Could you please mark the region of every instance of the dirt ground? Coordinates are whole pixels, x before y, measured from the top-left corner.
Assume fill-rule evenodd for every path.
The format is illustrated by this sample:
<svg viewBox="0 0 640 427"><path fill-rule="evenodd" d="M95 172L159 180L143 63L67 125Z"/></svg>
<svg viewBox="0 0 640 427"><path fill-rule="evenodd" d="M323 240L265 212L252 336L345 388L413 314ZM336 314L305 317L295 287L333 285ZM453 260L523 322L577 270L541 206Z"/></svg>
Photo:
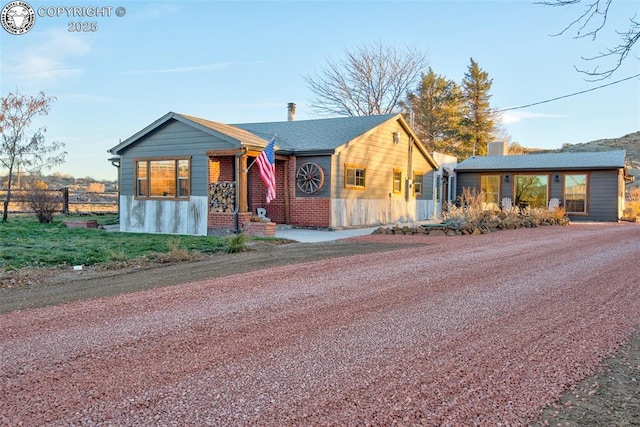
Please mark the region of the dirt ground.
<svg viewBox="0 0 640 427"><path fill-rule="evenodd" d="M424 240L413 239L410 235L403 238L387 239L361 238L319 243L254 243L247 252L236 254L220 254L180 264L132 266L119 270L99 271L88 267L81 271L49 272L42 271L13 280L13 286L5 275L5 286L0 286L0 314L18 310L33 309L75 301L106 297L126 293L248 272L266 268L353 255L383 253L424 244ZM559 400L546 409L534 426L556 425L569 426L628 426L640 425L640 331L636 330L621 346L616 355L605 360L596 374L587 378L562 394ZM454 237L448 239L463 239L467 237Z"/></svg>

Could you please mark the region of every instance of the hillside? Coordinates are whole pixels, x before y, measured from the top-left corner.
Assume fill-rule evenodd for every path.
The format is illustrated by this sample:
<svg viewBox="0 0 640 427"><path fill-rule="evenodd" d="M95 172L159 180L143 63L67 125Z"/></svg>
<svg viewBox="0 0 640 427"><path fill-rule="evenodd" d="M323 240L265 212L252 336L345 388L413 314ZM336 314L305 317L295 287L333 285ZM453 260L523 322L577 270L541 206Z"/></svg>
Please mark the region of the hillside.
<svg viewBox="0 0 640 427"><path fill-rule="evenodd" d="M628 173L636 177L633 186L640 186L640 131L631 133L618 138L596 140L584 143L574 144L565 144L559 149L554 150L530 149L524 148L525 154L530 153L553 152L592 152L597 151L626 150L627 163Z"/></svg>
<svg viewBox="0 0 640 427"><path fill-rule="evenodd" d="M628 167L632 169L640 170L640 131L617 138L597 140L589 142L577 144L564 144L562 148L554 151L561 152L573 152L596 151L601 151L618 150L622 149L626 150Z"/></svg>

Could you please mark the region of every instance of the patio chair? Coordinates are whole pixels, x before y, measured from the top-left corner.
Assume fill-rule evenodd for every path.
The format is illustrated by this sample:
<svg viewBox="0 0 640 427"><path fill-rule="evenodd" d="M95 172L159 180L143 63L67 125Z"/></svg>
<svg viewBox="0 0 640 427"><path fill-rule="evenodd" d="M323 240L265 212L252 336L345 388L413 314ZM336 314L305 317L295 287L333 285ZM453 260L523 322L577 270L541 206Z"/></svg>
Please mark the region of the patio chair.
<svg viewBox="0 0 640 427"><path fill-rule="evenodd" d="M560 200L557 198L552 198L549 200L548 207L549 211L553 211L559 208L560 206Z"/></svg>

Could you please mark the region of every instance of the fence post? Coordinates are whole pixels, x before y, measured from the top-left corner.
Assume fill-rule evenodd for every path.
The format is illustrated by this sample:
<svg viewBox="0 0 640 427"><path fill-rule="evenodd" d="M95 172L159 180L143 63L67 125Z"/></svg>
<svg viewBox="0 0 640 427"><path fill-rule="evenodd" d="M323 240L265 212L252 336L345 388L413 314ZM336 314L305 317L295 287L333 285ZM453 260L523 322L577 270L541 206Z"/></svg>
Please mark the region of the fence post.
<svg viewBox="0 0 640 427"><path fill-rule="evenodd" d="M61 191L62 191L63 199L63 214L65 215L69 215L69 189L68 187L64 187Z"/></svg>

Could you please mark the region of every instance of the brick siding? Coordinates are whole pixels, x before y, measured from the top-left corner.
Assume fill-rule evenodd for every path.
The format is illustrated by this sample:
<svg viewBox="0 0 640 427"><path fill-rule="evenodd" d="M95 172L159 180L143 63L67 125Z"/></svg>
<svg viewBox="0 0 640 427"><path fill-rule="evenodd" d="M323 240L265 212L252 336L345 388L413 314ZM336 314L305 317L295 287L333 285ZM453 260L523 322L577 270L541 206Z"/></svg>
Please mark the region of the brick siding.
<svg viewBox="0 0 640 427"><path fill-rule="evenodd" d="M329 198L319 198L306 197L302 198L295 198L291 203L291 225L303 227L311 227L326 228L330 227L331 221L331 202Z"/></svg>

